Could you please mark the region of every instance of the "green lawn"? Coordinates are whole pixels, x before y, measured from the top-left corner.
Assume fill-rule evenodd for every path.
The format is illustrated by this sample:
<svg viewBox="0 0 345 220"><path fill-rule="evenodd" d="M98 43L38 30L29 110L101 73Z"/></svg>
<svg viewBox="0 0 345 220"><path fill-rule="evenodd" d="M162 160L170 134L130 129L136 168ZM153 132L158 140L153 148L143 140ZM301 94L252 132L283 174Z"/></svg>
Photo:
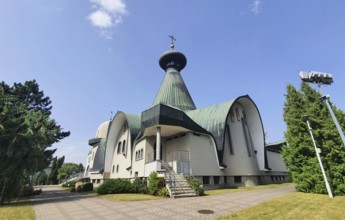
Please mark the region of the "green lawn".
<svg viewBox="0 0 345 220"><path fill-rule="evenodd" d="M232 192L237 192L253 190L261 189L274 188L280 187L282 186L293 185L293 183L285 183L281 184L272 184L262 185L247 187L243 186L239 187L233 187L221 189L209 190L205 190L205 195L218 195L227 193Z"/></svg>
<svg viewBox="0 0 345 220"><path fill-rule="evenodd" d="M311 194L295 192L287 195L258 205L241 211L236 213L219 218L219 220L232 219L263 219L267 220L292 219L296 219L301 220L306 219L332 219L332 220L345 218L344 212L345 208L345 196L340 196L330 199L327 195Z"/></svg>
<svg viewBox="0 0 345 220"><path fill-rule="evenodd" d="M30 201L18 201L8 205L0 206L0 219L8 220L13 219L20 219L31 220L35 219L35 214L32 206Z"/></svg>

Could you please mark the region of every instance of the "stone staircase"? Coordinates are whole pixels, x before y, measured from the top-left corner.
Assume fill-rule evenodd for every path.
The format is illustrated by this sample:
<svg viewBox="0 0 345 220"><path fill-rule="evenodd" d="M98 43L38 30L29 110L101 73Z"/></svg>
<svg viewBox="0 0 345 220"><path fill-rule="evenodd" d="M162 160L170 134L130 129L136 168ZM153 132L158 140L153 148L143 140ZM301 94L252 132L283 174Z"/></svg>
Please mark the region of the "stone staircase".
<svg viewBox="0 0 345 220"><path fill-rule="evenodd" d="M197 195L192 187L191 187L186 179L183 175L184 174L178 174L174 172L171 166L167 164L164 164L164 168L166 169L167 173L166 177L165 179L168 184L168 188L170 192L172 198L176 198L193 197L197 196Z"/></svg>

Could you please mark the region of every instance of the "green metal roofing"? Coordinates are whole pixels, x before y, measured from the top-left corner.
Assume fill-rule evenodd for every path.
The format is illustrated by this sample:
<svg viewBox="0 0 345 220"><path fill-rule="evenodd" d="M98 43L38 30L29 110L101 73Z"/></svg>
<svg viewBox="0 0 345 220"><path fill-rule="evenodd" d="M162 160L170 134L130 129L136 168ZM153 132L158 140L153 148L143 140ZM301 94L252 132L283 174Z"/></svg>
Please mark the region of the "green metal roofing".
<svg viewBox="0 0 345 220"><path fill-rule="evenodd" d="M192 110L196 109L195 105L187 88L179 72L173 68L169 68L166 73L162 83L158 92L156 96L152 106L154 106L160 103L161 103L173 106L185 111L186 110Z"/></svg>
<svg viewBox="0 0 345 220"><path fill-rule="evenodd" d="M166 71L165 76L158 92L156 96L152 106L154 106L160 103L176 107L184 111L187 110L192 110L196 109L195 105L189 92L180 74L180 70L182 70L186 65L187 61L185 56L181 52L175 51L167 51L160 57L159 61L160 67Z"/></svg>
<svg viewBox="0 0 345 220"><path fill-rule="evenodd" d="M141 115L137 115L133 114L124 113L126 116L128 121L128 125L131 133L131 140L134 140L135 138L138 134L140 130L141 126Z"/></svg>
<svg viewBox="0 0 345 220"><path fill-rule="evenodd" d="M194 121L206 130L212 134L215 139L217 146L218 150L222 150L226 120L228 114L230 109L233 104L237 99L203 108L190 111L186 111L186 114Z"/></svg>
<svg viewBox="0 0 345 220"><path fill-rule="evenodd" d="M159 104L147 110L142 113L142 124L144 128L149 127L156 125L167 125L178 126L186 128L193 131L208 134L206 130L189 118L187 114L183 111L179 109L169 106L163 104Z"/></svg>

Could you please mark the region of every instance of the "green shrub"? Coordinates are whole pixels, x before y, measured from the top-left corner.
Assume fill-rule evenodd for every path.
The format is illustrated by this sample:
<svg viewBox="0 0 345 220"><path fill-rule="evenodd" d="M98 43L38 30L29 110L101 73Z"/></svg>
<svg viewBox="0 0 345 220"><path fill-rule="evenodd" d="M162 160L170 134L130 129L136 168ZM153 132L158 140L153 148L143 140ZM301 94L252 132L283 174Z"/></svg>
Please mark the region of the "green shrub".
<svg viewBox="0 0 345 220"><path fill-rule="evenodd" d="M204 190L202 186L201 181L197 179L195 179L191 176L187 176L186 178L189 184L194 190L198 196L200 196L204 195Z"/></svg>
<svg viewBox="0 0 345 220"><path fill-rule="evenodd" d="M147 181L144 179L137 178L133 181L132 185L133 187L133 192L136 193L140 193L147 194L148 192Z"/></svg>
<svg viewBox="0 0 345 220"><path fill-rule="evenodd" d="M89 191L93 191L93 184L91 183L87 183L89 182L83 184L83 188L82 188L84 192Z"/></svg>
<svg viewBox="0 0 345 220"><path fill-rule="evenodd" d="M71 186L73 187L70 187L70 192L76 192L76 190L75 186Z"/></svg>
<svg viewBox="0 0 345 220"><path fill-rule="evenodd" d="M164 187L165 188L160 188L158 191L158 196L165 197L169 197L170 196L169 193L168 189Z"/></svg>
<svg viewBox="0 0 345 220"><path fill-rule="evenodd" d="M156 172L152 172L149 177L148 180L148 193L151 195L157 195L158 191L158 183L159 181L157 177L157 173Z"/></svg>
<svg viewBox="0 0 345 220"><path fill-rule="evenodd" d="M24 186L22 192L22 196L28 196L37 195L41 193L42 191L42 189L37 189L35 190L33 186L30 184L28 184Z"/></svg>
<svg viewBox="0 0 345 220"><path fill-rule="evenodd" d="M129 193L133 193L134 191L132 184L129 180L125 179L113 179L105 182L98 187L96 191L97 193L102 195L107 194Z"/></svg>

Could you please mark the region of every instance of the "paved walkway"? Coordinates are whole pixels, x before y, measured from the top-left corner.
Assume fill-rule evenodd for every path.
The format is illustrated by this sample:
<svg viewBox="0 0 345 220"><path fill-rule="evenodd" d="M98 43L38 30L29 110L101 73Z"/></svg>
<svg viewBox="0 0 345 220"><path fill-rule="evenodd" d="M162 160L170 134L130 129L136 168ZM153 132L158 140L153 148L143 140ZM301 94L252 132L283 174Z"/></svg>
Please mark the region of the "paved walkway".
<svg viewBox="0 0 345 220"><path fill-rule="evenodd" d="M215 219L220 216L232 213L258 204L265 201L273 199L294 191L294 186L283 186L276 188L255 190L240 192L233 192L221 195L174 199L156 200L146 201L124 202L113 201L95 196L91 196L84 193L73 193L63 190L57 186L44 186L42 194L34 199L32 199L37 220L41 220L56 219L60 220L65 219L130 219L191 219ZM198 212L200 210L210 210L212 214L202 214Z"/></svg>

